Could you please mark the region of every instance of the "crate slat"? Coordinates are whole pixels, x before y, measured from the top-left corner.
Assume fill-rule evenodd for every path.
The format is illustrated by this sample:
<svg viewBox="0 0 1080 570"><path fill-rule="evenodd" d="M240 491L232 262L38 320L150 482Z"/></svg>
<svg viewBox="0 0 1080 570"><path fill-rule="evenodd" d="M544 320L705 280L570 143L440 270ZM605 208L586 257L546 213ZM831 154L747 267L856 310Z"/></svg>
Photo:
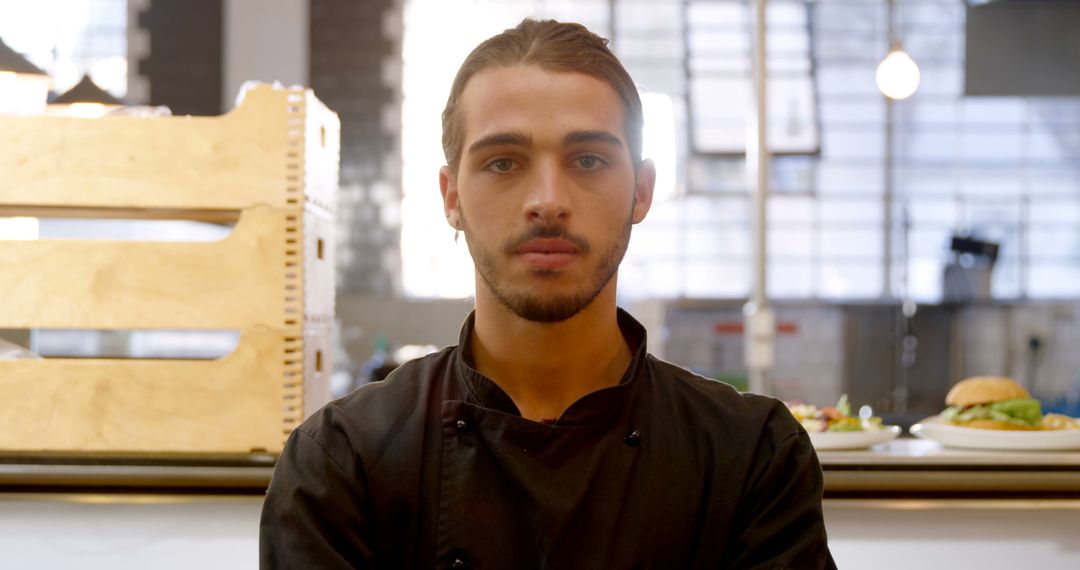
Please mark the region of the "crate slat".
<svg viewBox="0 0 1080 570"><path fill-rule="evenodd" d="M140 328L203 329L238 329L258 325L286 328L302 328L304 317L304 214L267 207L256 207L245 210L231 234L217 243L60 239L0 242L0 291L8 291L8 301L0 311L0 328L65 328L88 329ZM333 272L330 258L307 261L321 272ZM333 307L323 305L317 317L322 322L332 313ZM326 236L323 250L333 247Z"/></svg>
<svg viewBox="0 0 1080 570"><path fill-rule="evenodd" d="M302 207L306 201L332 212L337 184L340 127L337 118L309 90L260 85L247 91L239 107L219 117L107 117L96 119L44 116L0 116L0 206L7 212L18 212L17 208L54 207L121 208L137 213L141 209L243 209L260 203L279 208Z"/></svg>
<svg viewBox="0 0 1080 570"><path fill-rule="evenodd" d="M333 343L332 325L305 329L303 371L304 383L302 388L303 394L303 417L309 416L320 408L331 399L330 381L333 371L332 365Z"/></svg>
<svg viewBox="0 0 1080 570"><path fill-rule="evenodd" d="M285 401L286 386L305 364L288 366L285 361L304 357L303 345L326 346L329 331L310 331L304 336L261 327L244 331L234 352L218 360L52 359L0 360L0 448L7 451L152 452L249 453L255 450L279 453L287 431L297 423L296 414L286 410L287 406L303 410L303 391L293 394L293 400Z"/></svg>

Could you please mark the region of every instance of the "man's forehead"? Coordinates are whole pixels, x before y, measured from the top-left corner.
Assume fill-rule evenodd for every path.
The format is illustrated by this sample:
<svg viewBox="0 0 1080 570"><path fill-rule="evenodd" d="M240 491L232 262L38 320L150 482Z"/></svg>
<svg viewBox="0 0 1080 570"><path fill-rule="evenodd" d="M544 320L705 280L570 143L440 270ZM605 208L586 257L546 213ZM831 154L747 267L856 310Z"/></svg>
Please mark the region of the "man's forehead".
<svg viewBox="0 0 1080 570"><path fill-rule="evenodd" d="M491 66L480 70L473 74L466 83L462 91L461 100L466 101L489 95L515 90L539 89L550 86L554 81L564 85L571 82L580 93L608 98L621 101L618 93L614 86L603 79L581 71L564 69L554 69L535 64L519 64Z"/></svg>
<svg viewBox="0 0 1080 570"><path fill-rule="evenodd" d="M625 110L619 95L609 83L584 73L573 71L551 70L534 65L519 65L488 68L476 73L463 88L459 110L464 128L464 145L467 150L478 140L505 134L521 135L530 142L534 136L553 136L567 144L592 141L603 142L606 137L621 145L626 146L623 121ZM578 135L574 133L610 133L610 137Z"/></svg>
<svg viewBox="0 0 1080 570"><path fill-rule="evenodd" d="M468 143L467 153L471 153L480 151L486 148L514 146L521 147L532 147L533 139L531 135L518 131L506 131L482 135ZM615 134L606 130L573 130L562 136L561 145L566 147L584 144L598 144L621 148L625 146L624 142Z"/></svg>

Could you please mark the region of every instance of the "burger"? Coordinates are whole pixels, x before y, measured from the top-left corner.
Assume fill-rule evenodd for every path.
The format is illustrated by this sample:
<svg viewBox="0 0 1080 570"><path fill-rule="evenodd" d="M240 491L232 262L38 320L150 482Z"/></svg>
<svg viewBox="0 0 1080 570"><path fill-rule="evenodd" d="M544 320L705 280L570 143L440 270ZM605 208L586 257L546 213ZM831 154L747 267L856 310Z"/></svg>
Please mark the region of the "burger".
<svg viewBox="0 0 1080 570"><path fill-rule="evenodd" d="M1043 430L1043 416L1040 402L1032 398L1029 392L1022 386L1010 378L996 377L972 377L959 382L948 392L945 402L949 407L940 415L945 421L958 426L983 429L1014 430Z"/></svg>

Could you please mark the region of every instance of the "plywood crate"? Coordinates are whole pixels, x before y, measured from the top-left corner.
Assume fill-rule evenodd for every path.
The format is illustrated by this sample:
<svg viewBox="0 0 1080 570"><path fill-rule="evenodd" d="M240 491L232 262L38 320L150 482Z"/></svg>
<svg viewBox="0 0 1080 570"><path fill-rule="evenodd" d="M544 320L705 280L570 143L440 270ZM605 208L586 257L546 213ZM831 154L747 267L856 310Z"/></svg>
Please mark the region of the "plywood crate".
<svg viewBox="0 0 1080 570"><path fill-rule="evenodd" d="M145 453L242 453L280 450L288 433L309 413L327 400L334 310L333 218L337 185L339 126L337 118L309 90L260 85L247 90L239 107L220 117L108 117L100 119L0 116L0 216L187 219L236 223L228 237L214 243L60 239L0 242L0 329L182 329L242 331L233 353L216 360L57 358L0 361L0 451Z"/></svg>

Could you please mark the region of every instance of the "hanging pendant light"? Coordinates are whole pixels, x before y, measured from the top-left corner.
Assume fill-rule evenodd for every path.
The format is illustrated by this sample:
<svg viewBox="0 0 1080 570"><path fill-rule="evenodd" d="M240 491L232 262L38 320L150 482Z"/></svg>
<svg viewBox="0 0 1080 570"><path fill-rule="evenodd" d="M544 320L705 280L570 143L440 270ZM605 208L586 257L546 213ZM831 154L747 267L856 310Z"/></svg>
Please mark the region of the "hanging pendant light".
<svg viewBox="0 0 1080 570"><path fill-rule="evenodd" d="M0 38L0 114L38 114L45 110L47 96L51 81L47 73L37 67L7 45Z"/></svg>
<svg viewBox="0 0 1080 570"><path fill-rule="evenodd" d="M47 113L86 118L97 118L122 107L126 106L126 102L114 96L95 84L89 76L84 74L83 78L73 87L49 102Z"/></svg>
<svg viewBox="0 0 1080 570"><path fill-rule="evenodd" d="M897 40L890 51L877 67L876 74L876 83L881 92L888 97L895 100L905 99L913 95L919 86L921 77L919 67L907 52L903 50L902 46Z"/></svg>

